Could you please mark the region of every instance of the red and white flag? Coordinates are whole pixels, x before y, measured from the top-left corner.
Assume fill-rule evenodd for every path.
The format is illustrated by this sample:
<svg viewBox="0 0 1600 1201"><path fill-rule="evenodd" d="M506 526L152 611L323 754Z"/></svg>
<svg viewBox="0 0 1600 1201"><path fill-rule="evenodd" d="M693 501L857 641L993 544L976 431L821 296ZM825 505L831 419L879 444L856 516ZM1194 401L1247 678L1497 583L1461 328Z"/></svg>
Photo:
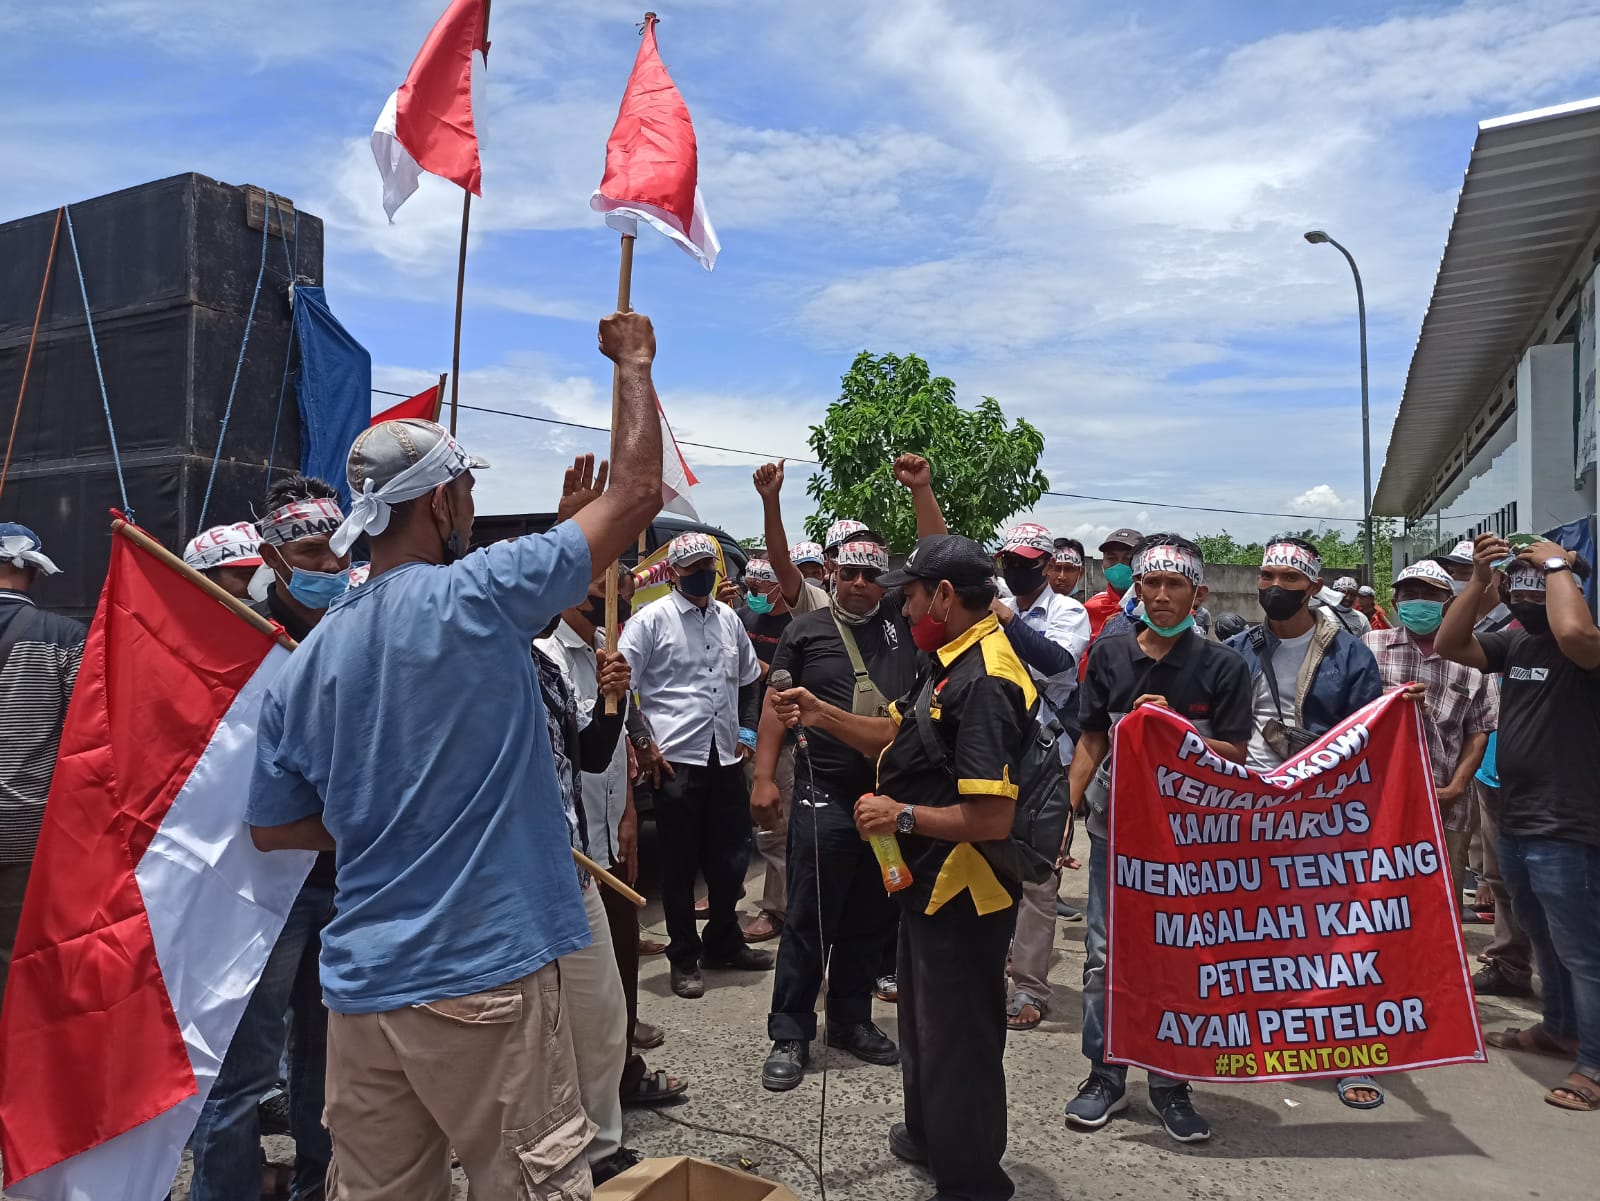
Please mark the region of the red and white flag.
<svg viewBox="0 0 1600 1201"><path fill-rule="evenodd" d="M688 496L688 489L697 484L698 480L682 455L657 394L656 403L660 418L663 453L662 492L663 509L690 517L698 522L699 516Z"/></svg>
<svg viewBox="0 0 1600 1201"><path fill-rule="evenodd" d="M429 34L399 89L389 97L372 132L371 145L383 183L383 204L389 219L416 190L422 171L445 178L481 197L481 166L472 103L473 53L487 55L485 0L454 0Z"/></svg>
<svg viewBox="0 0 1600 1201"><path fill-rule="evenodd" d="M375 426L385 421L415 418L437 422L442 400L442 389L438 384L381 412L372 417L370 425Z"/></svg>
<svg viewBox="0 0 1600 1201"><path fill-rule="evenodd" d="M638 219L643 219L697 258L710 271L721 248L698 188L697 144L689 111L660 58L655 35L656 17L648 14L641 43L607 147L605 174L590 202L592 209L606 214L606 224L626 235L636 236Z"/></svg>
<svg viewBox="0 0 1600 1201"><path fill-rule="evenodd" d="M312 862L311 854L257 852L243 823L263 694L289 656L272 638L236 616L178 571L124 537L114 536L109 570L71 699L0 1015L0 1142L8 1196L46 1201L155 1201L165 1195L243 1010Z"/></svg>

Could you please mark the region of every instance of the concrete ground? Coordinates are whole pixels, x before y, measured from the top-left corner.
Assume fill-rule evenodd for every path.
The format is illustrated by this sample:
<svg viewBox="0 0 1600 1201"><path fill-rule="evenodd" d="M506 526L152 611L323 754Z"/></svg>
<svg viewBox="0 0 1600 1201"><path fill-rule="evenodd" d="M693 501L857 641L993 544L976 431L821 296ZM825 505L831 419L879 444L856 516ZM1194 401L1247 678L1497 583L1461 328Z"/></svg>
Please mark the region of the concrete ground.
<svg viewBox="0 0 1600 1201"><path fill-rule="evenodd" d="M1095 1134L1067 1131L1060 1114L1084 1073L1079 1034L1083 924L1059 923L1051 978L1056 990L1047 1019L1038 1030L1011 1035L1006 1055L1010 1095L1010 1146L1006 1162L1021 1201L1192 1199L1331 1201L1456 1201L1468 1197L1565 1199L1587 1196L1595 1184L1600 1115L1566 1113L1543 1103L1543 1092L1571 1066L1549 1058L1490 1051L1490 1063L1387 1077L1388 1103L1373 1113L1341 1107L1331 1082L1200 1085L1194 1101L1214 1126L1214 1140L1203 1146L1176 1145L1144 1108L1144 1080L1133 1073L1130 1112ZM691 1078L690 1100L661 1112L629 1110L628 1143L650 1156L696 1155L781 1181L804 1201L820 1196L808 1163L815 1163L823 1082L820 1042L805 1083L789 1094L769 1094L759 1084L771 974L707 973L707 994L696 1002L672 996L664 956L642 962L640 1012L667 1030L667 1044L648 1055L651 1064ZM843 1201L920 1201L934 1192L928 1177L888 1155L886 1128L901 1115L899 1069L870 1066L834 1051L828 1057L824 1166L828 1196ZM1537 1020L1535 1006L1491 999L1478 1007L1486 1030ZM1082 907L1085 891L1083 872L1068 872L1062 895ZM645 929L665 941L658 903L643 912ZM896 1033L894 1006L878 1004L875 1018L892 1038ZM267 1152L279 1161L292 1159L292 1143L273 1138ZM1468 927L1469 951L1482 950L1489 927ZM670 1118L721 1128L731 1135L687 1129ZM793 1152L760 1142L754 1134L788 1143ZM186 1198L187 1167L173 1196ZM754 869L749 897L760 895ZM467 1197L459 1172L455 1196Z"/></svg>

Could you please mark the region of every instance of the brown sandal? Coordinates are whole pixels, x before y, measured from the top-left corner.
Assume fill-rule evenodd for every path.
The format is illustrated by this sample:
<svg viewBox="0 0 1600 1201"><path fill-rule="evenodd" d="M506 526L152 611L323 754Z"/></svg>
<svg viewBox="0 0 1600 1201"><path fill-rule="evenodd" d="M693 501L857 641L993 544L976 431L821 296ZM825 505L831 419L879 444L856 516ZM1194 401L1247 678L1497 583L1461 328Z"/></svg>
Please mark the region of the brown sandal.
<svg viewBox="0 0 1600 1201"><path fill-rule="evenodd" d="M1540 1023L1530 1027L1521 1029L1514 1028L1487 1034L1484 1039L1488 1045L1497 1049L1543 1054L1558 1058L1569 1058L1576 1052L1576 1046L1564 1044L1552 1035Z"/></svg>
<svg viewBox="0 0 1600 1201"><path fill-rule="evenodd" d="M1554 1087L1546 1094L1545 1099L1548 1104L1565 1110L1581 1112L1594 1112L1600 1109L1600 1082L1574 1070L1564 1082Z"/></svg>

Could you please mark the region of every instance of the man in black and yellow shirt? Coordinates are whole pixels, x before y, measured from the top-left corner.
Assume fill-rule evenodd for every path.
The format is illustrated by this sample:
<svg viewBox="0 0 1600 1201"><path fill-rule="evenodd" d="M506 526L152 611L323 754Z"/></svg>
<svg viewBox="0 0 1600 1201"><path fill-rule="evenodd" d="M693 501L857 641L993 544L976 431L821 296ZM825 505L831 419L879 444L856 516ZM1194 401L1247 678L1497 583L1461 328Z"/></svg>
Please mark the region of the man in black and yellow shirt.
<svg viewBox="0 0 1600 1201"><path fill-rule="evenodd" d="M903 586L913 640L927 655L911 691L892 706L889 719L852 715L796 688L773 698L780 718L818 729L878 759L878 790L855 803L856 828L864 836L895 835L914 880L896 895L902 908L897 963L905 1121L890 1129L889 1147L896 1156L931 1168L941 1197L997 1201L1013 1196L1013 1185L1000 1163L1006 1144L1004 966L1015 922L1019 883L998 877L976 844L1010 837L1018 792L1016 781L1037 696L1030 678L989 609L995 594L992 559L974 541L954 534L922 538L901 571L881 578L886 587ZM937 754L931 754L914 710L926 691Z"/></svg>

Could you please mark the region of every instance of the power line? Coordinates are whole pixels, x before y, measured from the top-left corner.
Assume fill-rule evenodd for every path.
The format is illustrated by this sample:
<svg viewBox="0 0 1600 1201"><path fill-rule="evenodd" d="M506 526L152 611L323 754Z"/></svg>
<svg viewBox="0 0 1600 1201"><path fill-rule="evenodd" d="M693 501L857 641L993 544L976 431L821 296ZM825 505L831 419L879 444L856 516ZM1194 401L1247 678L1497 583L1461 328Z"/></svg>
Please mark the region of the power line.
<svg viewBox="0 0 1600 1201"><path fill-rule="evenodd" d="M1046 490L1043 494L1051 497L1139 507L1206 512L1230 515L1270 517L1317 522L1332 521L1361 524L1361 518L1249 510L1101 496ZM610 428L505 410L461 403L459 408L477 412L539 422L574 429L607 434L611 433ZM747 456L765 461L774 461L783 458L790 462L818 466L817 460L793 456L783 456L750 450L678 439L679 445ZM409 394L373 388L372 393L409 399ZM1487 513L1455 515L1459 517L1487 516Z"/></svg>

